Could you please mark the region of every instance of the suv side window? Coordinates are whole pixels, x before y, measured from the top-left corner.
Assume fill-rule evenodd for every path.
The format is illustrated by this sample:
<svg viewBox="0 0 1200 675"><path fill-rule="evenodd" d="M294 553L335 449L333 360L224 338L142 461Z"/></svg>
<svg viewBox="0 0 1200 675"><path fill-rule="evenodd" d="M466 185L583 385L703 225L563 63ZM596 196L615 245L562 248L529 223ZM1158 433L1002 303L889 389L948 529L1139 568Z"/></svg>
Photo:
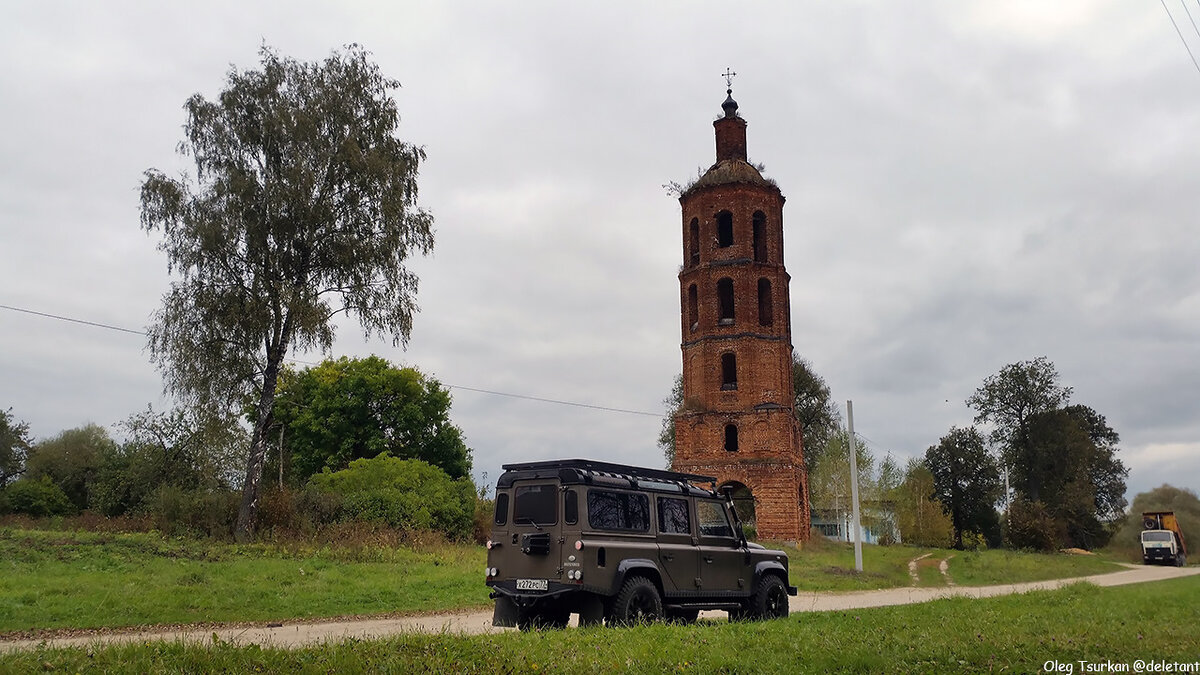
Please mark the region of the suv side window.
<svg viewBox="0 0 1200 675"><path fill-rule="evenodd" d="M589 489L587 494L588 521L591 528L602 530L622 530L648 532L650 528L650 520L649 501L646 495L595 489Z"/></svg>
<svg viewBox="0 0 1200 675"><path fill-rule="evenodd" d="M567 525L575 525L578 520L578 496L577 491L573 489L568 489L564 494L564 519Z"/></svg>
<svg viewBox="0 0 1200 675"><path fill-rule="evenodd" d="M734 537L734 533L729 521L726 511L722 503L715 501L698 500L696 504L700 535L714 537Z"/></svg>
<svg viewBox="0 0 1200 675"><path fill-rule="evenodd" d="M659 532L666 534L691 534L690 517L688 509L688 501L685 499L658 497L658 516Z"/></svg>
<svg viewBox="0 0 1200 675"><path fill-rule="evenodd" d="M515 504L513 514L513 524L534 523L540 525L553 525L557 523L557 490L555 485L549 484L520 486L515 489Z"/></svg>
<svg viewBox="0 0 1200 675"><path fill-rule="evenodd" d="M495 503L495 511L494 522L498 525L504 525L507 523L509 502L509 497L508 493L499 493L496 498Z"/></svg>

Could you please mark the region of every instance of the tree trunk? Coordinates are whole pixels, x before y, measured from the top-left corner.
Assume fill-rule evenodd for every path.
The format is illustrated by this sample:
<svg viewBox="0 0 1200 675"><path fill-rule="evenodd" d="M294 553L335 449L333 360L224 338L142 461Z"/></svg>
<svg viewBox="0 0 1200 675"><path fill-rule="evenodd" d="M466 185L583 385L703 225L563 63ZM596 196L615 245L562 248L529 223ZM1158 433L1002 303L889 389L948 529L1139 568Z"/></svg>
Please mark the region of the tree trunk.
<svg viewBox="0 0 1200 675"><path fill-rule="evenodd" d="M259 402L257 406L257 419L253 432L251 448L248 459L241 502L234 534L237 543L246 543L253 540L256 528L259 491L268 445L267 433L273 424L273 411L281 358L269 357ZM286 351L280 350L278 354L282 355Z"/></svg>
<svg viewBox="0 0 1200 675"><path fill-rule="evenodd" d="M957 550L963 550L963 518L961 512L962 508L960 500L952 498L952 526L954 530L955 542L954 548Z"/></svg>

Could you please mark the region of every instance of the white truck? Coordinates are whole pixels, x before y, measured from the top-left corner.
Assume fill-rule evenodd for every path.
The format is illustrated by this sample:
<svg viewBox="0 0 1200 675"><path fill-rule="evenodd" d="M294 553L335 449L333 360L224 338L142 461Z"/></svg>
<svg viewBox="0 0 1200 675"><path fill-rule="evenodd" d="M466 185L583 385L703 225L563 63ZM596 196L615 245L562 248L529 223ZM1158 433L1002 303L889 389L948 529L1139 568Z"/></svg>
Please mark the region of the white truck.
<svg viewBox="0 0 1200 675"><path fill-rule="evenodd" d="M1143 520L1143 530L1140 536L1144 564L1171 564L1182 567L1186 564L1186 547L1181 529L1173 512L1144 512L1142 516Z"/></svg>

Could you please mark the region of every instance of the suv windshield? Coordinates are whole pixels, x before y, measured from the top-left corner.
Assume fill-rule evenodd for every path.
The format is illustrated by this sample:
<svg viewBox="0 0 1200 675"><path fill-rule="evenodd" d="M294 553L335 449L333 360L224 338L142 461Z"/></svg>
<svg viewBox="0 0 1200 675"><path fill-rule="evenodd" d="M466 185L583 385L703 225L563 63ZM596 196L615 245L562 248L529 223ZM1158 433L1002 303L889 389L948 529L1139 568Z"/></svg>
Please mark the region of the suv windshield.
<svg viewBox="0 0 1200 675"><path fill-rule="evenodd" d="M696 506L700 533L705 536L722 537L735 537L734 532L729 522L728 517L722 504L714 501L697 501Z"/></svg>
<svg viewBox="0 0 1200 675"><path fill-rule="evenodd" d="M556 497L557 491L556 486L551 484L516 487L513 520L514 524L554 525L557 521Z"/></svg>

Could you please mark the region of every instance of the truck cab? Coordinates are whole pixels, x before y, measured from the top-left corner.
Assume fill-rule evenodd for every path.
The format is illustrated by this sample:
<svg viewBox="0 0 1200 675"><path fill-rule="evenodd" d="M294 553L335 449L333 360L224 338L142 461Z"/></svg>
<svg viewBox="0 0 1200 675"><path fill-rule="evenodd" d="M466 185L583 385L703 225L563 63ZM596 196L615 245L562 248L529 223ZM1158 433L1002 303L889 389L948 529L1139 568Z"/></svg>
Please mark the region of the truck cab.
<svg viewBox="0 0 1200 675"><path fill-rule="evenodd" d="M1177 566L1186 566L1186 546L1183 539L1183 534L1173 512L1147 512L1142 514L1144 528L1140 535L1140 540L1144 564L1169 564Z"/></svg>

